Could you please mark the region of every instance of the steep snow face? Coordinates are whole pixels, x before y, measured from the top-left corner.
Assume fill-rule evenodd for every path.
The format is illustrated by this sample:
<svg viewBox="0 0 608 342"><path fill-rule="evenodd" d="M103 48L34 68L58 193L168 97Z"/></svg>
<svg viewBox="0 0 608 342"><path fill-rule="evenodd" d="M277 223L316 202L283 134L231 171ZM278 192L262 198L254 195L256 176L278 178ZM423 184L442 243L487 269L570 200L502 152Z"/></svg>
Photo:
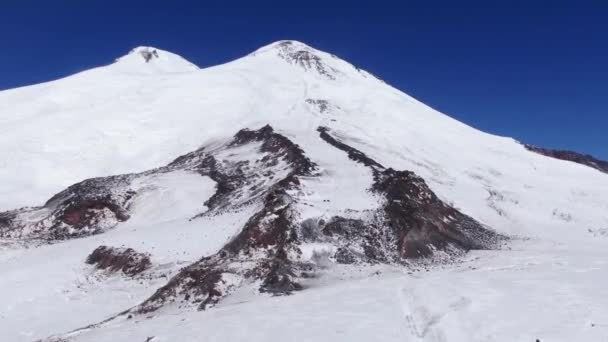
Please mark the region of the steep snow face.
<svg viewBox="0 0 608 342"><path fill-rule="evenodd" d="M198 67L177 55L151 47L139 47L109 65L90 70L56 81L0 92L0 149L4 155L0 162L0 178L15 181L11 184L5 183L0 190L0 210L38 204L61 188L76 181L102 175L120 174L152 168L164 164L171 154L175 157L181 154L159 152L160 160L154 157L142 164L138 160L144 155L153 156L158 146L150 149L152 141L174 140L167 148L172 149L181 144L178 135L171 137L175 132L166 135L162 126L181 125L174 122L170 111L156 107L155 101L163 97L160 93L178 89L163 83L169 79L178 79L182 76L198 71ZM31 129L37 133L25 133Z"/></svg>
<svg viewBox="0 0 608 342"><path fill-rule="evenodd" d="M227 64L200 70L177 56L154 48L139 48L112 64L48 83L0 92L0 211L38 205L70 185L88 178L141 172L169 164L174 158L205 146L213 151L242 128L258 129L268 124L299 147L315 166L318 174L299 177L299 186L285 191L296 202L290 207L304 219L338 216L365 220L368 208L380 209L381 203L372 191L375 170L354 160L322 139L317 128L325 127L332 137L388 169L414 171L442 201L504 235L515 236L511 251L476 252L464 265L407 275L383 276L368 268L335 265L321 257L335 251L330 243L316 241L300 245L303 259L327 267L321 278L302 283L307 290L286 298L260 298L252 295L261 284L244 285L214 311L183 316L188 321L166 321L167 314L138 325L124 318L71 337L75 340L144 340L154 334L153 341L198 340L197 328L218 340L236 338L243 332L234 326L257 326L253 340L269 340L278 336L268 334L283 322L293 337L339 340L356 319L360 330L346 337L365 340L370 331L382 331L385 340L456 341L521 340L546 337L566 341L582 335L594 341L608 336L604 321L608 314L605 294L608 216L608 175L585 166L536 154L512 139L483 133L436 111L339 58L295 41L280 41ZM6 303L0 314L11 340L26 341L85 326L140 304L168 281L159 275L173 276L189 264L217 262L213 257L261 210L258 204L190 221L193 212L207 210L203 203L214 197L216 183L206 176L183 171L140 180L133 185L144 192L133 200L132 220L120 224L103 234L28 250L15 248L22 241L0 240L0 302ZM154 266L151 280L98 279L84 263L85 257L101 244L113 247L132 247L138 252L149 253ZM217 152L220 165L232 165L248 158L250 164L261 158L250 145ZM239 274L223 272L218 292L233 292ZM249 187L228 197L241 204L256 190ZM556 313L556 320L521 314L543 306L545 316ZM262 226L277 218L269 214L255 222ZM433 223L437 228L449 223L449 216ZM393 197L390 203L399 207L402 197ZM310 320L318 322L315 326L293 323ZM263 174L265 170L252 168L252 174ZM36 318L41 311L48 320ZM351 280L360 276L374 280Z"/></svg>
<svg viewBox="0 0 608 342"><path fill-rule="evenodd" d="M529 145L524 146L529 150L538 153L545 156L577 163L591 167L608 174L608 162L596 159L592 156L579 153L573 151L561 150L555 150L537 147Z"/></svg>

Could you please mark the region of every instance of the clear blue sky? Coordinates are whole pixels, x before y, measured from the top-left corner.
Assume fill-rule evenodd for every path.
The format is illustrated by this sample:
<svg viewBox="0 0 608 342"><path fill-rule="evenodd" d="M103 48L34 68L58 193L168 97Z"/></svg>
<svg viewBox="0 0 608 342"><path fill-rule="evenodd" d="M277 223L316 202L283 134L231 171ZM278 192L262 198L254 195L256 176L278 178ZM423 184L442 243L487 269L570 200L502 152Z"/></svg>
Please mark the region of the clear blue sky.
<svg viewBox="0 0 608 342"><path fill-rule="evenodd" d="M577 150L608 160L608 1L394 1L275 1L128 1L6 0L0 6L0 90L54 79L109 62L137 45L150 45L174 52L202 67L219 64L241 56L261 46L280 39L296 39L337 55L377 75L389 83L443 112L480 129L545 147Z"/></svg>

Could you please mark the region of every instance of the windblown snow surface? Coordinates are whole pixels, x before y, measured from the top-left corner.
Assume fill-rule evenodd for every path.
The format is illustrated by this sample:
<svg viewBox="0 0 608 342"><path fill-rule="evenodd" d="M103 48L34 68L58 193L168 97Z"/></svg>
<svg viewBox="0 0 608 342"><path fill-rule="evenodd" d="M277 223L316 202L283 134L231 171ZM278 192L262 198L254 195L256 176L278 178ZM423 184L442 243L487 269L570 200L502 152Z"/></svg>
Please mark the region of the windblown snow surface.
<svg viewBox="0 0 608 342"><path fill-rule="evenodd" d="M440 199L510 240L498 250L474 250L443 263L418 261L405 264L342 264L314 258L333 246L322 243L302 244L302 257L318 264L316 276L302 281L303 289L281 297L259 292L254 283L242 285L210 309L202 310L174 303L145 314L116 315L142 303L184 267L219 250L238 233L258 208L254 202L214 215L199 215L209 209L205 204L216 192L217 183L210 177L187 169L139 175L130 185L137 195L129 200L130 219L98 234L48 243L34 238L7 237L0 240L0 341L154 341L506 341L608 341L608 175L590 167L535 154L513 139L483 133L436 111L339 58L294 41L279 41L224 65L200 69L175 54L152 48L138 48L111 64L51 82L0 92L0 212L39 205L69 186L89 178L139 173L167 165L174 159L203 147L223 146L239 129L258 129L267 125L299 146L316 167L316 177L301 177L296 207L301 219L358 216L381 205L371 189L374 178L372 170L320 138L318 127L327 127L335 138L389 168L412 171L421 176ZM133 249L150 256L153 267L136 277L100 271L84 262L88 255L100 245ZM258 158L248 145L228 150L218 160Z"/></svg>

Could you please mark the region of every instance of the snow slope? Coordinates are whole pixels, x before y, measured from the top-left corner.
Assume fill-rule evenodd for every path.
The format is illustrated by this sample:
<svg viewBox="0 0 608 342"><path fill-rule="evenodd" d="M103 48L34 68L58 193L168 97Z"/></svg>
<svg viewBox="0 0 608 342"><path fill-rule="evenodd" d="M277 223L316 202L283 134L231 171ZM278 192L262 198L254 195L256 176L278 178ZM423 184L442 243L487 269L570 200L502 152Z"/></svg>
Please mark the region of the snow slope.
<svg viewBox="0 0 608 342"><path fill-rule="evenodd" d="M606 292L608 248L608 175L585 166L536 154L512 139L483 133L436 111L339 58L294 41L281 41L266 46L238 60L202 70L176 55L154 48L137 48L114 63L52 82L0 92L0 211L41 204L66 187L87 178L140 172L167 164L176 157L229 138L242 128L257 129L267 124L297 144L317 166L321 176L302 180L299 206L300 218L342 216L379 206L377 198L369 192L373 173L318 137L317 126L328 127L336 137L387 167L418 173L441 199L500 233L514 238L509 250L473 252L460 264L417 271L383 266L378 276L373 268L330 265L326 275L311 282L306 290L287 297L260 297L245 288L207 312L195 312L172 307L150 319L118 320L72 335L76 341L133 341L155 336L152 341L195 341L203 334L211 340L278 340L290 337L295 340L496 341L560 341L608 339L608 306ZM10 341L28 341L76 329L101 320L140 303L167 279L157 277L135 280L113 275L98 275L82 262L99 244L132 247L151 254L158 271L173 275L182 266L215 252L240 229L254 209L190 221L214 192L214 182L197 174L180 173L148 180L153 186L137 199L132 219L101 235L27 249L16 247L22 242L9 240L0 242L0 326ZM306 255L324 247L311 245Z"/></svg>
<svg viewBox="0 0 608 342"><path fill-rule="evenodd" d="M571 250L536 249L532 252L523 246L501 255L474 252L463 265L409 274L392 269L362 272L352 279L334 279L325 283L316 283L308 291L293 296L259 298L250 293L241 294L236 302L224 303L211 310L201 312L169 313L160 316L138 320L136 325L127 320L113 321L102 329L85 330L73 335L76 341L100 342L144 340L154 336L153 341L200 341L201 336L210 341L278 341L282 340L305 341L469 341L479 342L490 341L510 342L519 341L604 341L606 337L606 323L607 289L598 282L598 277L608 271L608 266L603 253L580 250L573 254Z"/></svg>

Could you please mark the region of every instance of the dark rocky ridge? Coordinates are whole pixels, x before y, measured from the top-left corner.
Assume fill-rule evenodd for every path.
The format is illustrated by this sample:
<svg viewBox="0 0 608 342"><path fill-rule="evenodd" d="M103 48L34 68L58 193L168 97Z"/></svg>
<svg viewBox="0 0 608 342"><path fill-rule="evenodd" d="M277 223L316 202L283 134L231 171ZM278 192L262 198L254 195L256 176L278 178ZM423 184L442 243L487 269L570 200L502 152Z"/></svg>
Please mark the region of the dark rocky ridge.
<svg viewBox="0 0 608 342"><path fill-rule="evenodd" d="M497 247L504 238L483 225L440 200L429 188L423 179L410 171L397 171L389 168L377 177L378 179L374 185L374 190L383 193L386 199L384 210L385 214L384 218L385 222L392 231L397 241L398 254L402 258L413 258L431 256L437 251L456 252L467 251L473 249L492 249Z"/></svg>
<svg viewBox="0 0 608 342"><path fill-rule="evenodd" d="M530 145L524 145L527 150L549 157L562 160L569 161L588 166L595 169L608 174L608 161L600 160L592 156L587 154L583 154L571 151L563 150L556 150L537 147Z"/></svg>
<svg viewBox="0 0 608 342"><path fill-rule="evenodd" d="M260 281L259 291L279 295L303 289L298 280L312 274L317 266L314 262L302 260L300 246L304 242L328 242L337 247L336 252L327 257L338 263L403 263L408 259L434 256L439 250L450 255L463 253L471 249L487 249L497 247L504 238L439 200L422 179L411 172L387 169L363 153L333 138L327 129L320 126L319 131L323 139L331 145L348 153L351 159L373 169L374 183L372 190L385 197L385 203L371 220L334 217L327 222L310 218L301 222L293 205L298 200L289 193L300 186L299 176L314 176L315 166L298 146L266 126L257 131L243 130L236 135L231 146L263 141L260 150L275 153L275 158L282 158L288 161L292 171L264 192L262 209L252 216L239 234L214 255L204 258L182 270L151 297L132 311L136 313L143 313L153 311L170 302L195 303L201 310L212 306L243 284Z"/></svg>
<svg viewBox="0 0 608 342"><path fill-rule="evenodd" d="M411 259L461 254L470 249L495 248L503 238L439 200L422 179L411 172L388 169L362 152L333 137L327 128L319 127L320 137L331 147L348 153L349 158L370 168L373 176L371 191L378 194L382 206L368 209L367 215L358 218L334 217L327 218L301 217L297 207L302 177L317 177L317 167L299 146L267 125L257 130L242 129L226 144L204 147L179 157L166 166L142 173L92 179L74 185L50 199L44 207L23 209L0 214L0 233L20 237L45 237L49 239L61 239L85 236L102 232L129 218L130 200L139 194L131 187L134 180L152 175L187 170L211 177L216 183L216 192L205 203L209 209L199 215L219 215L251 206L256 209L237 235L213 255L204 257L179 271L166 285L160 288L147 300L128 312L141 313L153 311L169 303L195 303L201 310L210 307L242 285L257 283L261 292L280 296L302 289L301 279L308 277L319 267L314 260L302 259L302 244L310 242L330 243L336 249L325 257L330 261L345 264L406 264ZM116 251L101 247L91 255L91 261L129 274L140 268L130 265L129 257L138 254L133 251ZM38 211L46 215L35 224L24 225L20 215L30 215Z"/></svg>
<svg viewBox="0 0 608 342"><path fill-rule="evenodd" d="M30 238L55 241L88 236L104 232L129 219L130 201L139 194L130 186L134 180L158 174L184 170L192 171L211 178L217 183L216 193L204 203L210 210L206 214L217 214L227 208L235 210L258 199L270 185L281 180L281 174L291 172L287 169L294 168L298 173L309 174L315 165L307 160L299 159L303 151L284 137L274 132L269 125L257 131L241 130L229 144L212 151L203 148L179 157L167 166L140 173L89 179L75 184L49 199L43 206L23 208L0 213L0 237L11 238ZM239 146L260 144L256 152L260 157L254 161L247 160L245 156L230 159L233 150Z"/></svg>
<svg viewBox="0 0 608 342"><path fill-rule="evenodd" d="M410 171L397 171L383 166L360 151L334 138L327 127L318 127L320 137L329 144L347 153L349 158L370 168L375 176L372 190L382 195L385 199L382 213L378 215L376 221L369 224L368 232L373 236L380 237L386 242L381 249L377 248L374 255L385 254L383 258L394 261L406 259L432 256L437 251L452 253L458 253L474 249L495 249L504 238L476 221L440 200L421 177ZM386 228L378 229L376 225ZM355 224L347 221L349 225Z"/></svg>
<svg viewBox="0 0 608 342"><path fill-rule="evenodd" d="M242 146L256 144L260 145L252 153L259 154L259 158L255 161L218 159L217 151L207 151L203 148L178 158L167 166L168 170L183 169L195 171L202 175L211 177L217 184L215 194L204 204L211 209L206 214L215 214L224 209L230 208L234 209L259 199L273 184L287 181L282 179L280 174L285 174L290 182L295 181L294 174L311 175L316 165L306 158L301 148L283 136L275 132L271 126L267 125L257 130L244 129L238 132L225 148L227 152Z"/></svg>
<svg viewBox="0 0 608 342"><path fill-rule="evenodd" d="M155 310L168 302L183 301L196 303L200 309L204 309L216 303L244 282L257 280L261 282L260 291L275 294L288 294L302 287L294 280L299 270L306 267L293 261L290 256L300 253L297 248L296 215L292 207L295 199L287 192L299 186L298 176L312 176L316 166L304 154L300 147L276 132L268 125L258 130L240 130L229 145L234 147L255 142L261 143L259 151L265 153L266 162L274 165L279 158L288 163L290 170L285 176L264 190L261 209L249 219L239 234L229 242L215 255L206 257L182 270L151 297L133 311L142 313ZM232 197L231 191L237 191L229 185L217 189L223 192L223 197ZM239 183L246 183L246 178Z"/></svg>
<svg viewBox="0 0 608 342"><path fill-rule="evenodd" d="M24 237L51 240L60 240L96 234L114 226L118 223L129 219L128 208L128 202L136 193L128 188L131 181L136 175L122 175L89 179L71 186L49 199L42 207L24 208L0 213L0 237L22 238ZM20 219L21 216L41 216L39 220L32 222Z"/></svg>

